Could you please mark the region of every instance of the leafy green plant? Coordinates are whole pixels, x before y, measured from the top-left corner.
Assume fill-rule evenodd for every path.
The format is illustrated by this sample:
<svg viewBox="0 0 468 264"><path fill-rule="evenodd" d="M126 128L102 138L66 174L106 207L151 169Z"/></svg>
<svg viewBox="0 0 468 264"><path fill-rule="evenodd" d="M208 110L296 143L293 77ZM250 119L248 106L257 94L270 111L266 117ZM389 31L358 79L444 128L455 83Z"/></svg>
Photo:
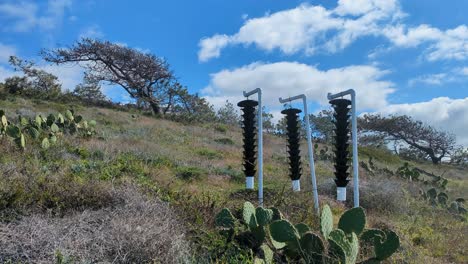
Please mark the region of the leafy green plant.
<svg viewBox="0 0 468 264"><path fill-rule="evenodd" d="M366 217L363 208L359 207L348 210L340 217L337 229L333 229L333 215L328 205L324 206L321 216L320 227L321 236L313 231L304 223L294 225L282 217L280 212L274 208L266 209L259 207L255 209L251 203L245 202L242 212L242 217L239 221L226 207L216 217L216 224L227 237L229 242L233 241L253 251L257 258L269 264L270 259L261 259L260 248L265 250L267 246L272 253L285 258L292 262L319 263L356 263L359 252L360 243L366 243L374 249L374 255L362 263L377 263L390 257L399 247L399 237L391 230L365 229Z"/></svg>
<svg viewBox="0 0 468 264"><path fill-rule="evenodd" d="M94 120L86 121L80 116L73 117L73 111L67 110L64 117L62 114L50 114L46 117L37 114L34 118L28 118L21 116L18 117L18 121L14 123L8 120L4 111L0 109L0 137L5 136L12 139L19 148L24 149L26 148L27 137L32 143L36 142L40 145L42 149L48 149L50 146L55 144L58 136L65 134L74 134L78 132L80 136L90 136L95 134L95 129L96 123Z"/></svg>
<svg viewBox="0 0 468 264"><path fill-rule="evenodd" d="M411 181L416 180L416 181L419 180L420 173L415 169L417 168L412 168L410 167L408 162L405 162L403 166L399 167L397 170L397 174L401 176L402 178L407 179Z"/></svg>
<svg viewBox="0 0 468 264"><path fill-rule="evenodd" d="M443 208L445 208L450 212L454 214L461 215L463 215L467 213L467 211L464 206L464 204L465 200L462 198L458 198L449 204L449 196L444 192L438 192L436 188L431 188L426 191L422 190L420 190L421 197L425 200L429 202L432 206L439 206Z"/></svg>
<svg viewBox="0 0 468 264"><path fill-rule="evenodd" d="M255 256L255 263L272 263L273 259L273 252L267 243L267 227L272 221L281 219L281 213L275 208L268 208L268 209L260 207L255 208L250 202L245 202L242 209L240 218L236 218L227 208L222 209L215 218L215 223L217 227L221 228L221 232L226 238L228 243L233 241L244 249L251 249Z"/></svg>
<svg viewBox="0 0 468 264"><path fill-rule="evenodd" d="M226 145L234 145L234 141L232 139L228 138L217 138L219 139L214 139L215 142Z"/></svg>
<svg viewBox="0 0 468 264"><path fill-rule="evenodd" d="M176 176L180 178L188 181L201 179L202 177L207 175L207 172L204 170L200 168L196 167L192 167L188 166L189 167L181 167L177 168L176 172Z"/></svg>

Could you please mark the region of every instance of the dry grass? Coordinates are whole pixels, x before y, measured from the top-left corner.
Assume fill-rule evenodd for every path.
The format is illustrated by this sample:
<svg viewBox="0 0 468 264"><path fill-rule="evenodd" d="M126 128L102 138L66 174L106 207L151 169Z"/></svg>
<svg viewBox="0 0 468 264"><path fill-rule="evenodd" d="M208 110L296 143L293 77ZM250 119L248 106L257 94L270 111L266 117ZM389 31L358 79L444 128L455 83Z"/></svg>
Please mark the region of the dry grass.
<svg viewBox="0 0 468 264"><path fill-rule="evenodd" d="M95 119L98 123L99 136L90 140L64 139L67 144L93 152L103 152L105 168L123 154L131 153L136 158L129 164L139 171L126 170L121 176L121 181L134 182L140 180L153 189L164 190L157 193L173 205L192 232L209 238L202 243L203 251L210 245L214 229L212 225L213 216L221 207L238 208L244 200L257 201L257 192L245 192L243 176L239 179L238 174L242 174L242 140L239 128L228 128L225 132L217 130L212 124L203 126L183 125L169 121L142 116L133 119L130 113L106 109L78 107L77 111L87 119ZM402 246L399 252L391 259L389 263L466 263L468 240L462 238L468 227L467 222L461 222L441 208L432 208L418 197L419 188L429 188L421 183L409 183L395 177L391 178L386 175L371 175L361 169L361 205L366 209L369 227L393 227L401 237ZM116 238L126 237L115 233L130 234L124 229L111 225L109 217L120 218L119 226L125 226L127 222L139 225L138 221L125 212L127 206L120 203L112 203L88 211L91 207L87 205L62 218L53 218L43 215L24 217L23 221L8 225L2 223L2 240L7 229L11 237L27 234L31 229L31 234L42 234L49 232L48 239L40 239L35 235L34 240L24 239L12 244L20 252L22 246L32 252L47 245L48 250L40 254L53 257L56 246L62 244L62 252L75 256L80 260L86 256L92 260L112 261L116 256L121 262L123 254L115 248L125 248L129 252L136 252L129 244L125 244ZM316 228L318 219L314 216L306 144L302 142L303 170L300 193L292 193L288 173L286 140L269 134L264 136L264 172L265 206L278 206L292 222L304 222ZM333 181L333 164L329 161L316 161L316 170L321 204L329 204L337 216L351 204L342 204L335 201L336 190ZM17 175L26 172L22 177L33 182L36 175L41 173L42 160L37 160L23 166L20 152L0 147L8 153L3 162L0 151L0 174ZM447 193L452 198L466 195L468 186L466 171L450 166L436 166L426 163L417 165L429 172L449 178ZM360 150L360 159L367 162L369 156L374 157L374 163L380 168L395 170L403 164L402 160L388 152L366 148ZM41 111L45 113L66 109L64 105L40 103L20 99L15 103L6 102L1 106L11 113L22 107L23 113ZM178 167L199 167L207 171L207 176L198 180L188 181L176 177ZM96 241L102 250L91 249L94 242L73 242L67 235L70 228L80 229L83 235ZM47 171L47 179L67 179L70 168L59 169L55 171ZM144 161L165 158L169 163L156 165ZM74 176L92 189L93 180L86 182L86 175ZM233 145L220 144L216 139L227 138L233 140ZM220 155L206 155L198 153L201 148ZM352 202L352 181L348 191L349 202ZM115 247L107 243L104 238L114 239ZM100 224L86 218L100 219ZM185 194L175 198L174 193ZM61 195L68 201L71 196ZM96 235L89 233L98 228ZM111 184L118 185L118 179ZM132 234L140 234L134 229ZM137 215L142 212L131 211ZM25 260L24 256L15 258ZM125 161L122 167L127 169ZM38 229L33 232L32 226Z"/></svg>
<svg viewBox="0 0 468 264"><path fill-rule="evenodd" d="M87 210L70 214L62 218L51 217L43 214L24 217L19 221L7 224L0 224L0 262L54 263L57 251L74 262L109 263L184 263L189 261L190 253L188 243L185 239L183 226L179 222L176 215L168 205L156 198L150 199L142 195L132 186L118 191L118 195L124 200L124 205L92 211Z"/></svg>

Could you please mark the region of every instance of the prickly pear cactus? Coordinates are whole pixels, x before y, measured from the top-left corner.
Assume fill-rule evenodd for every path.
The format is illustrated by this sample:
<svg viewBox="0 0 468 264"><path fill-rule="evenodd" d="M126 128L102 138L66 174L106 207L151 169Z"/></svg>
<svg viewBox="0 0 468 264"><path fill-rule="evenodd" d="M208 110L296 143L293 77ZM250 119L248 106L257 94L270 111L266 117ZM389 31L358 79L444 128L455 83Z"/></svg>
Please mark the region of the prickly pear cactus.
<svg viewBox="0 0 468 264"><path fill-rule="evenodd" d="M339 229L336 229L331 232L329 236L329 241L333 241L329 244L336 244L332 246L334 247L339 246L342 250L345 256L345 263L355 263L356 261L359 250L359 244L358 239L355 233L351 233L348 237L345 232ZM338 254L338 255L342 261L342 255ZM339 250L336 251L339 252Z"/></svg>
<svg viewBox="0 0 468 264"><path fill-rule="evenodd" d="M440 205L446 206L447 204L448 199L448 195L444 192L442 192L437 195L437 199Z"/></svg>
<svg viewBox="0 0 468 264"><path fill-rule="evenodd" d="M301 237L307 232L311 231L309 226L303 223L298 223L300 224L296 224L295 227Z"/></svg>
<svg viewBox="0 0 468 264"><path fill-rule="evenodd" d="M254 261L255 264L272 264L273 262L273 252L266 244L262 244L259 251L260 255L260 257L256 257Z"/></svg>
<svg viewBox="0 0 468 264"><path fill-rule="evenodd" d="M327 205L325 205L322 210L322 212L320 222L320 226L321 232L325 239L329 240L328 239L330 233L333 229L333 215L329 206Z"/></svg>
<svg viewBox="0 0 468 264"><path fill-rule="evenodd" d="M361 234L360 238L363 242L372 244L377 243L374 241L384 241L385 237L386 237L385 233L381 230L377 229L367 229Z"/></svg>
<svg viewBox="0 0 468 264"><path fill-rule="evenodd" d="M253 228L257 227L257 222L255 214L256 210L252 203L248 202L245 202L243 207L243 211L242 213L244 222L251 228Z"/></svg>
<svg viewBox="0 0 468 264"><path fill-rule="evenodd" d="M435 200L437 196L437 192L435 188L432 188L427 191L427 196L431 199Z"/></svg>
<svg viewBox="0 0 468 264"><path fill-rule="evenodd" d="M322 239L317 235L311 232L307 232L302 237L301 236L300 243L304 257L306 263L310 263L319 264L323 263L323 257L325 254L325 248Z"/></svg>
<svg viewBox="0 0 468 264"><path fill-rule="evenodd" d="M41 145L42 149L48 149L50 147L50 143L48 139L49 138L44 138L42 141Z"/></svg>
<svg viewBox="0 0 468 264"><path fill-rule="evenodd" d="M285 243L291 241L296 240L299 238L299 234L297 230L295 228L289 221L285 220L278 220L270 224L269 228L271 236L275 241Z"/></svg>
<svg viewBox="0 0 468 264"><path fill-rule="evenodd" d="M391 256L400 247L400 243L399 236L394 232L390 230L386 230L385 233L385 239L383 242L376 240L375 239L374 249L376 257L379 260L384 260Z"/></svg>
<svg viewBox="0 0 468 264"><path fill-rule="evenodd" d="M353 232L357 235L361 234L365 227L366 221L366 216L363 208L361 207L357 207L351 209L344 212L340 219L338 224L338 228L342 230L347 234L351 234Z"/></svg>
<svg viewBox="0 0 468 264"><path fill-rule="evenodd" d="M234 228L235 223L235 219L229 209L225 208L224 208L216 215L215 222L216 226L226 228ZM46 140L47 140L47 138L43 139Z"/></svg>
<svg viewBox="0 0 468 264"><path fill-rule="evenodd" d="M73 120L74 122L74 117L72 112L71 110L67 110L65 113L65 116L67 120L72 122Z"/></svg>
<svg viewBox="0 0 468 264"><path fill-rule="evenodd" d="M270 207L272 208L268 208L273 211L272 221L280 220L284 218L283 217L282 213L279 211L280 210L274 207Z"/></svg>
<svg viewBox="0 0 468 264"><path fill-rule="evenodd" d="M271 222L273 218L273 211L270 209L265 209L261 207L257 207L255 213L256 218L259 226L265 226Z"/></svg>

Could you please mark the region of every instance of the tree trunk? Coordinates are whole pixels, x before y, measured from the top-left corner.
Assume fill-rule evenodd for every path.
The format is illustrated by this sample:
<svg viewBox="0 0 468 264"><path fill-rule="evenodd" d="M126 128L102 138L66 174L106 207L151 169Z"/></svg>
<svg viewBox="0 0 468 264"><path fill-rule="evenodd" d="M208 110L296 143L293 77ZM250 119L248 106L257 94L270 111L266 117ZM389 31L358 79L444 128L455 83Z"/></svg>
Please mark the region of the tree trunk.
<svg viewBox="0 0 468 264"><path fill-rule="evenodd" d="M442 156L438 157L437 157L433 154L429 154L430 158L433 163L434 164L436 165L440 163L442 158Z"/></svg>
<svg viewBox="0 0 468 264"><path fill-rule="evenodd" d="M151 100L148 101L152 109L154 114L156 115L160 115L161 114L161 110L159 104L153 100L149 99Z"/></svg>

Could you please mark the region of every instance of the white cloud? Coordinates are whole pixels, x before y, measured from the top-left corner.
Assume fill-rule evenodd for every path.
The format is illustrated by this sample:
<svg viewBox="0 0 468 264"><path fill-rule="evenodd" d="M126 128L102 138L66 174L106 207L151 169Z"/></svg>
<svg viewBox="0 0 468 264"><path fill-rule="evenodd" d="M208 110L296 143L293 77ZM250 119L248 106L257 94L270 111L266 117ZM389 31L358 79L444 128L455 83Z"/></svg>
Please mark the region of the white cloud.
<svg viewBox="0 0 468 264"><path fill-rule="evenodd" d="M83 74L83 70L78 64L70 65L55 65L41 64L37 68L44 70L57 76L59 81L62 85L62 90L73 90L77 84L82 83Z"/></svg>
<svg viewBox="0 0 468 264"><path fill-rule="evenodd" d="M199 44L200 48L201 48L198 53L198 57L200 61L206 61L212 58L216 58L220 56L220 52L222 48L229 44L230 39L231 38L226 35L214 35L213 37L202 39Z"/></svg>
<svg viewBox="0 0 468 264"><path fill-rule="evenodd" d="M429 61L433 61L446 59L463 60L468 59L468 27L465 25L461 25L455 28L444 31L427 25L422 25L412 28L406 28L401 25L397 26L389 26L382 31L385 36L395 45L401 47L415 47L427 42L429 46L426 52L426 57Z"/></svg>
<svg viewBox="0 0 468 264"><path fill-rule="evenodd" d="M386 96L393 92L393 83L381 79L387 72L371 66L359 65L333 69L322 71L313 66L295 62L288 62L266 63L257 62L246 66L230 70L225 70L212 74L209 85L201 91L203 96L216 106L222 106L227 99L233 103L242 99L241 89L249 90L258 87L263 88L265 104L269 106L281 106L278 101L278 97L294 96L305 92L311 102L315 101L323 105L327 104L326 96L328 92L337 92L351 88L355 89L358 95L358 109L373 109L387 104Z"/></svg>
<svg viewBox="0 0 468 264"><path fill-rule="evenodd" d="M460 69L460 73L464 75L468 76L468 67L463 67L465 68Z"/></svg>
<svg viewBox="0 0 468 264"><path fill-rule="evenodd" d="M104 35L104 33L103 33L98 25L94 25L87 27L84 29L82 31L79 35L79 39L86 38L102 38Z"/></svg>
<svg viewBox="0 0 468 264"><path fill-rule="evenodd" d="M225 35L217 34L209 38L203 38L199 44L199 60L204 61L219 57L222 49L230 45L254 45L262 50L271 51L277 49L286 54L302 52L308 55L318 52L339 52L361 37L370 36L379 36L388 39L395 47L406 48L429 44L424 56L431 61L448 59L463 60L468 59L468 29L466 25L461 25L453 29L443 30L427 25L421 25L414 27L409 27L403 23L402 18L407 15L401 10L398 0L339 0L336 8L332 9L307 4L303 4L295 8L281 11L256 18L247 19L237 32L232 35Z"/></svg>
<svg viewBox="0 0 468 264"><path fill-rule="evenodd" d="M431 74L425 75L409 80L408 85L410 86L414 86L419 83L431 85L441 85L446 82L448 81L447 78L447 74L445 73L439 73L437 74Z"/></svg>
<svg viewBox="0 0 468 264"><path fill-rule="evenodd" d="M17 75L20 75L14 71L13 70L8 68L1 65L0 66L0 82L2 82L7 78Z"/></svg>
<svg viewBox="0 0 468 264"><path fill-rule="evenodd" d="M377 111L378 112L384 114L390 114L407 115L411 116L417 120L423 121L439 129L453 133L457 136L457 143L468 146L468 133L466 133L468 126L468 97L461 99L453 99L446 97L438 97L426 102L415 103L411 104L395 104L389 105Z"/></svg>
<svg viewBox="0 0 468 264"><path fill-rule="evenodd" d="M6 45L0 42L0 64L5 63L5 64L8 63L9 57L15 55L16 53L17 52L15 47L10 45Z"/></svg>
<svg viewBox="0 0 468 264"><path fill-rule="evenodd" d="M35 2L21 1L9 1L0 4L0 13L7 22L4 27L4 31L27 32L33 30L34 28L38 28L42 30L51 30L58 26L62 21L66 10L71 8L72 0L48 0L44 8Z"/></svg>

